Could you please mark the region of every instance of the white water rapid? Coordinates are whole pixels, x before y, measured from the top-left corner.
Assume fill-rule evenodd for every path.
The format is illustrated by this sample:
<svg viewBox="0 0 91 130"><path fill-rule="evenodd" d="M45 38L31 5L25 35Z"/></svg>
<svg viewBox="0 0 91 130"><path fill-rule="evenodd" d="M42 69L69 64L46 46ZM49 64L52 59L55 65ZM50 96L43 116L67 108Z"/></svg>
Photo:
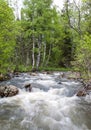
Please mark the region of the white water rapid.
<svg viewBox="0 0 91 130"><path fill-rule="evenodd" d="M59 78L60 73L46 74L39 73L35 76L31 76L28 74L22 74L18 77L14 77L14 78L1 84L9 84L16 85L20 90L19 94L17 96L5 98L0 98L0 130L90 130L91 128L91 95L89 95L85 97L77 97L75 93L81 85L79 82L76 82L72 80L68 80L63 78ZM26 92L24 89L24 84L26 84L27 83L31 83L32 87L32 92Z"/></svg>

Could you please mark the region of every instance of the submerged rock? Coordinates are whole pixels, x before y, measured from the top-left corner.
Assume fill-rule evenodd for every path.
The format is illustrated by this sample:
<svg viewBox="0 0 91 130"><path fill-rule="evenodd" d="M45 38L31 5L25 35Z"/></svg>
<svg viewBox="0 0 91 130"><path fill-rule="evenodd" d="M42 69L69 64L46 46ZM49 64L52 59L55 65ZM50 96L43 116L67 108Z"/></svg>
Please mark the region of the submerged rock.
<svg viewBox="0 0 91 130"><path fill-rule="evenodd" d="M3 86L0 86L0 96L3 97L11 97L17 95L19 92L18 88L16 86L10 85L9 86L7 85Z"/></svg>

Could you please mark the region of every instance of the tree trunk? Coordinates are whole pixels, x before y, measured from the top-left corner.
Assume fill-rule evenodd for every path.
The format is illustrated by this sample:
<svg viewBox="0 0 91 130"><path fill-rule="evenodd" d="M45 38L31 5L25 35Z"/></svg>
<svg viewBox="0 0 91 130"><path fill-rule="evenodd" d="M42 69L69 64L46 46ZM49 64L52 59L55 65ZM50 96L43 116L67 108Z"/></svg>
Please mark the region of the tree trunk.
<svg viewBox="0 0 91 130"><path fill-rule="evenodd" d="M27 51L26 54L26 66L28 66L30 61L29 55L29 51Z"/></svg>
<svg viewBox="0 0 91 130"><path fill-rule="evenodd" d="M33 35L33 44L32 57L32 69L34 69L35 63L35 51L34 53L35 48L35 44L34 40L35 42L34 37Z"/></svg>
<svg viewBox="0 0 91 130"><path fill-rule="evenodd" d="M46 57L46 43L44 43L43 54L43 61L42 66L44 66Z"/></svg>
<svg viewBox="0 0 91 130"><path fill-rule="evenodd" d="M39 49L37 57L36 66L37 71L38 70L40 62L40 57L41 55L40 50L40 46Z"/></svg>
<svg viewBox="0 0 91 130"><path fill-rule="evenodd" d="M38 70L40 64L41 52L41 47L42 37L43 36L39 35L38 42L38 52L36 64L36 69Z"/></svg>
<svg viewBox="0 0 91 130"><path fill-rule="evenodd" d="M51 54L51 43L50 46L48 57L46 61L45 67L46 66L48 65Z"/></svg>

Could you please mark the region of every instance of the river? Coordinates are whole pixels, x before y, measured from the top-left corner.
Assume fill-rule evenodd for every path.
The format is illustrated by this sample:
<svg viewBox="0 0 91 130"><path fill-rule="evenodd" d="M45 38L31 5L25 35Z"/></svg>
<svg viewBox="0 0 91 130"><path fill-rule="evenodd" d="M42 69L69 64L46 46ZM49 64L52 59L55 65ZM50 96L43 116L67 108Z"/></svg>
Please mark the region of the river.
<svg viewBox="0 0 91 130"><path fill-rule="evenodd" d="M77 90L81 87L81 83L73 80L69 80L65 78L59 78L59 76L61 72L55 72L51 74L45 74L39 73L38 72L36 76L32 76L26 73L22 73L19 77L15 77L8 81L3 82L0 84L11 84L17 86L19 89L19 94L13 97L4 98L0 98L0 130L90 130L91 128L91 95L87 95L86 97L77 97L76 94ZM27 83L31 83L32 87L32 92L26 92L23 86Z"/></svg>

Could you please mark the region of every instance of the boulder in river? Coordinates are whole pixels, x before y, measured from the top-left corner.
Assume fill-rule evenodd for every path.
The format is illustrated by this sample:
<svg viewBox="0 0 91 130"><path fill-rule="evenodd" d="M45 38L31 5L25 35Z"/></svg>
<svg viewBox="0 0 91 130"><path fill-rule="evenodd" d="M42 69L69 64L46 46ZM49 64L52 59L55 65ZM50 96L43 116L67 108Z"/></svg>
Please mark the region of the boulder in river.
<svg viewBox="0 0 91 130"><path fill-rule="evenodd" d="M10 85L6 85L4 86L0 86L0 96L3 97L11 97L17 95L19 92L18 88L16 86Z"/></svg>
<svg viewBox="0 0 91 130"><path fill-rule="evenodd" d="M31 92L32 88L30 83L26 83L24 86L24 87L26 90L27 91Z"/></svg>

